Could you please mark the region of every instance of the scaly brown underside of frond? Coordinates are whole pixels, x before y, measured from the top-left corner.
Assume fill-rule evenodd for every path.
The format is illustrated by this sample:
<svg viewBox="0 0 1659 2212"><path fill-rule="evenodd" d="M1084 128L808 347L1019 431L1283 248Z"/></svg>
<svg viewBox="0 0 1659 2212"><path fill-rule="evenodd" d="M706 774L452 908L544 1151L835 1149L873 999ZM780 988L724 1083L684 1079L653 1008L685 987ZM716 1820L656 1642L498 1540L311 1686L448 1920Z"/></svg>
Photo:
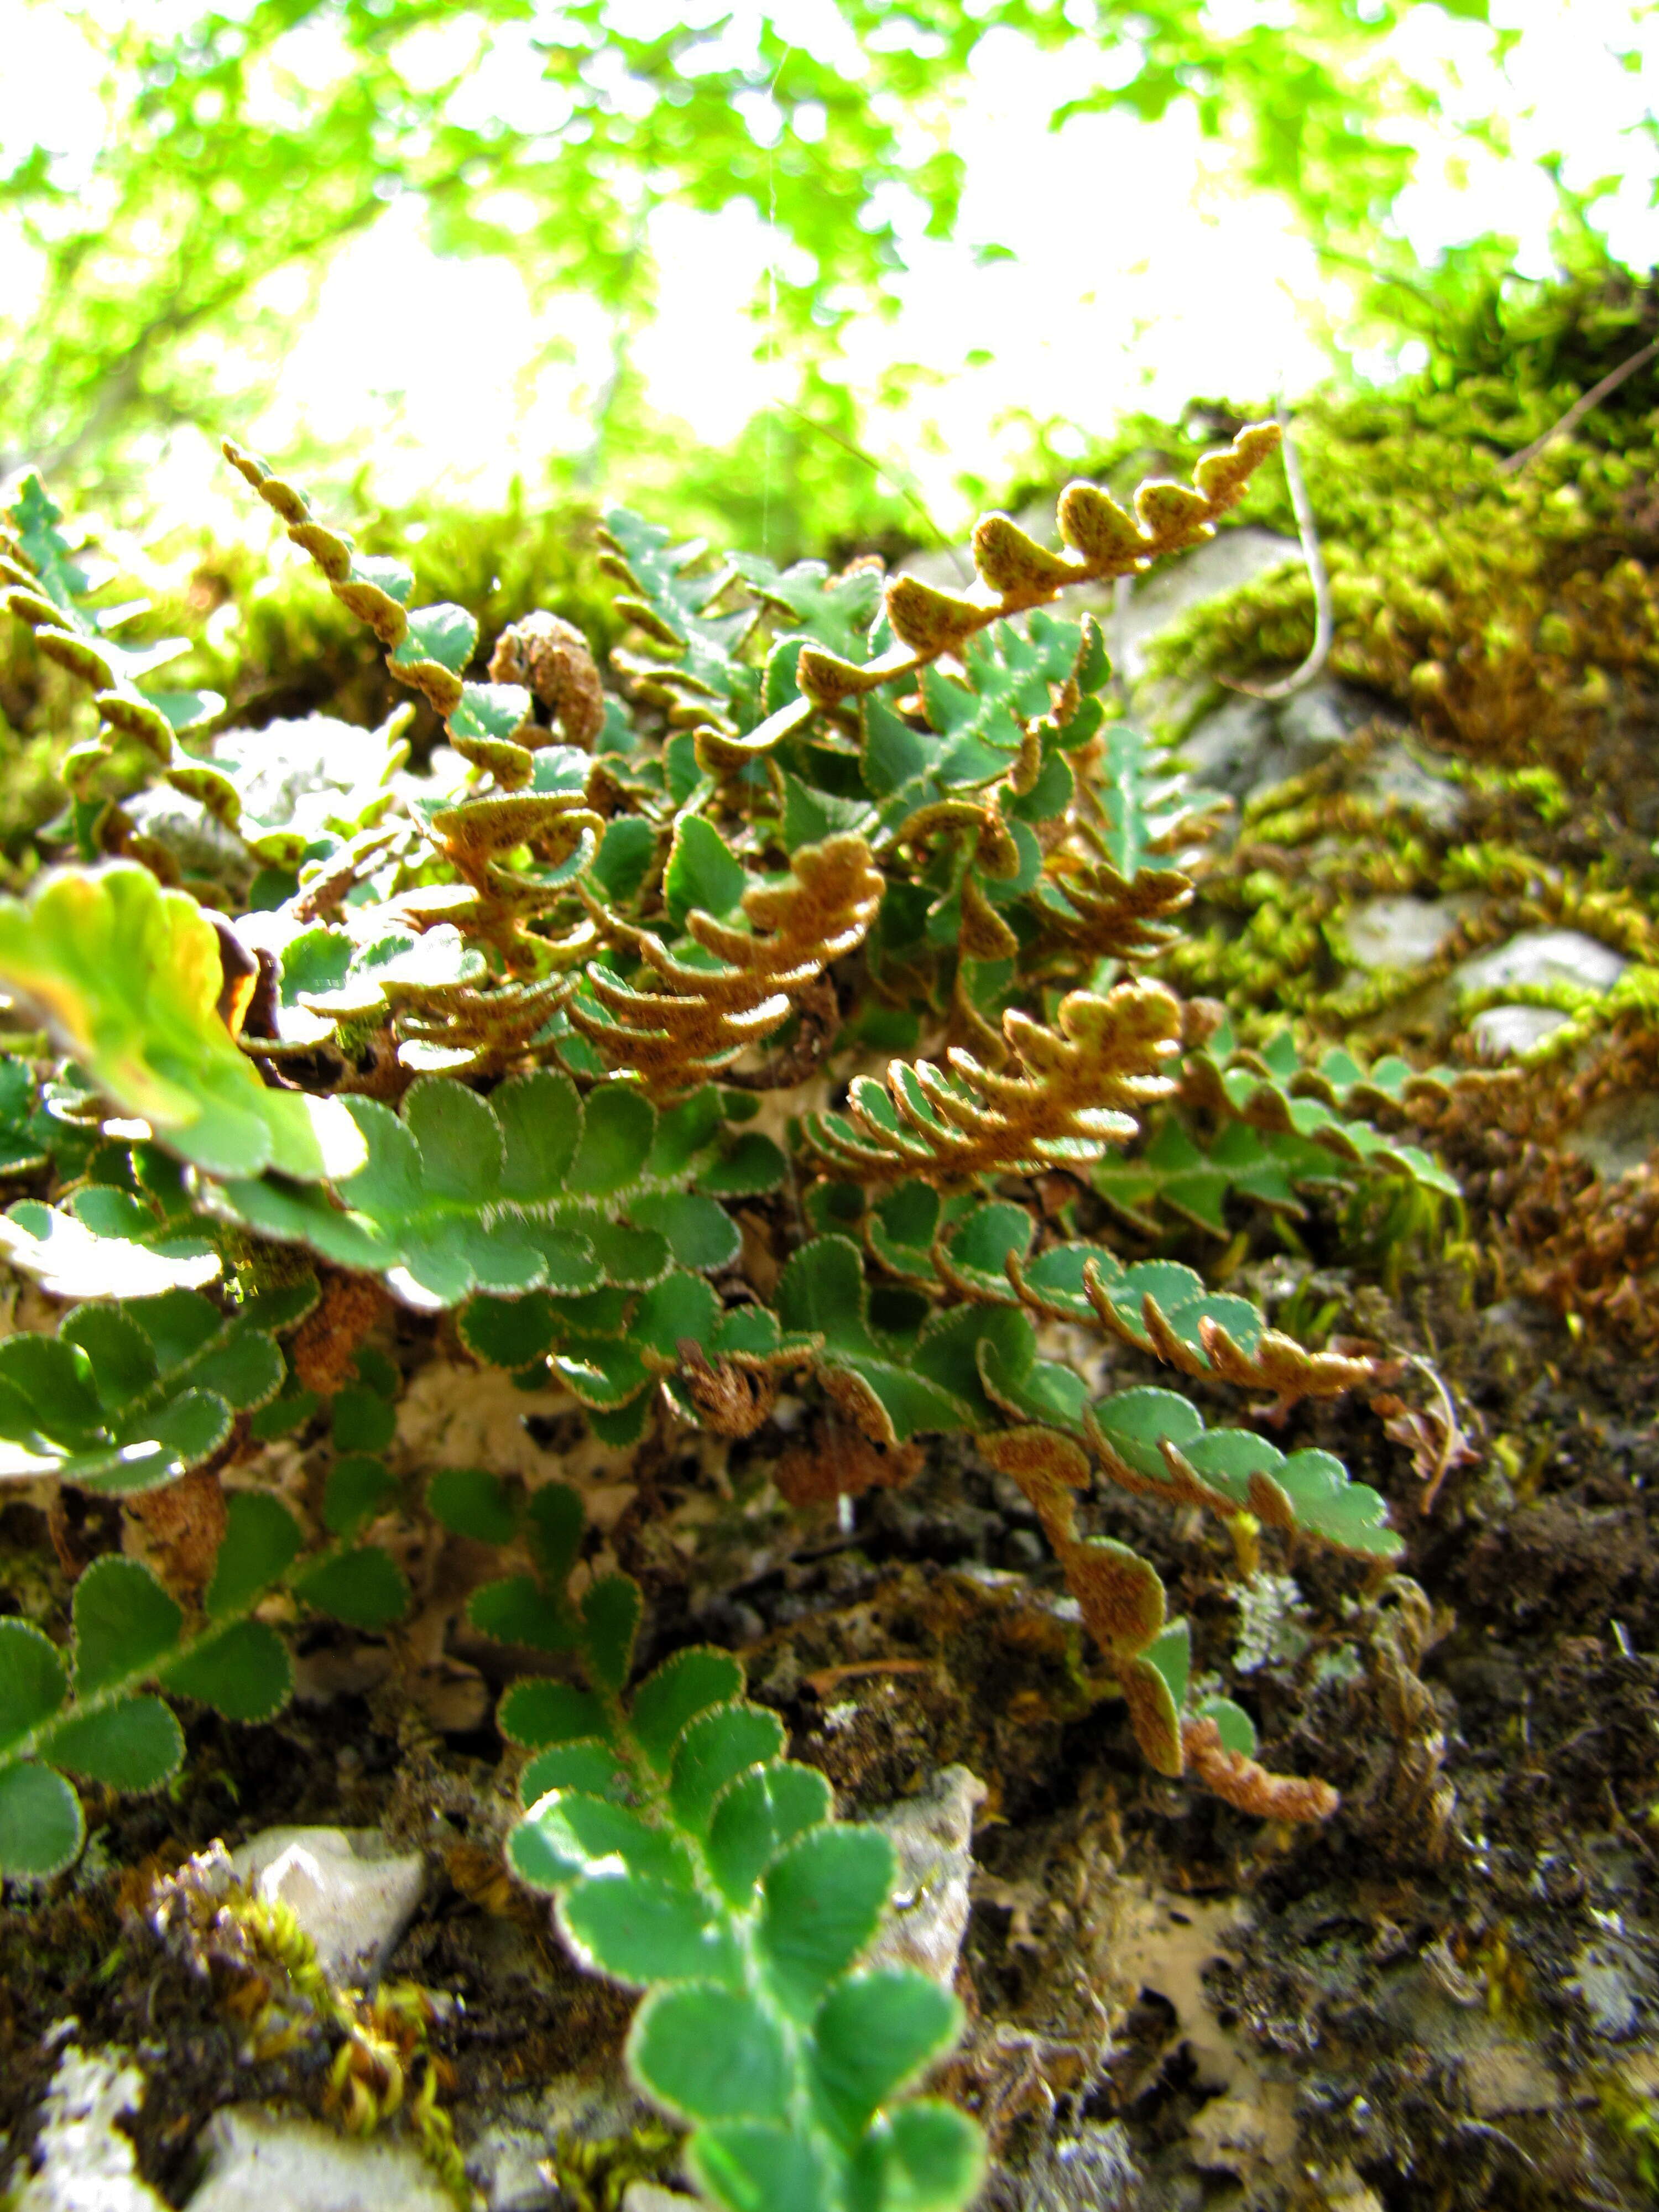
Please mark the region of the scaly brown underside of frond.
<svg viewBox="0 0 1659 2212"><path fill-rule="evenodd" d="M860 1176L902 1174L948 1188L988 1175L1037 1172L1091 1163L1138 1133L1137 1112L1174 1088L1161 1066L1176 1051L1181 1014L1176 999L1159 986L1131 980L1103 996L1076 991L1061 1001L1053 1030L1012 1010L1002 1018L1010 1057L1006 1069L992 1070L969 1052L952 1047L947 1070L928 1061L890 1063L884 1086L868 1078L853 1083L846 1115L815 1114L806 1121L806 1139L828 1163Z"/></svg>
<svg viewBox="0 0 1659 2212"><path fill-rule="evenodd" d="M686 918L687 934L723 964L714 969L693 966L676 957L655 933L627 922L583 890L598 932L607 942L634 953L659 988L643 988L596 964L589 968L585 983L600 1012L574 999L568 1017L617 1067L638 1074L653 1096L669 1097L692 1088L781 1027L799 996L832 963L861 943L878 910L884 883L862 837L846 834L796 851L787 883L755 885L741 900L752 934L695 909Z"/></svg>
<svg viewBox="0 0 1659 2212"><path fill-rule="evenodd" d="M1229 447L1204 455L1195 465L1193 486L1158 480L1140 486L1131 514L1093 483L1074 482L1060 495L1058 520L1069 554L1050 552L1005 514L988 514L975 526L972 550L979 581L974 596L950 594L906 574L886 586L887 615L898 644L861 667L815 647L802 647L797 678L803 693L824 707L900 679L948 653L958 653L969 639L993 623L1049 603L1070 585L1105 582L1139 573L1158 557L1189 548L1213 534L1215 524L1237 504L1255 469L1280 446L1282 433L1276 422L1242 428Z"/></svg>

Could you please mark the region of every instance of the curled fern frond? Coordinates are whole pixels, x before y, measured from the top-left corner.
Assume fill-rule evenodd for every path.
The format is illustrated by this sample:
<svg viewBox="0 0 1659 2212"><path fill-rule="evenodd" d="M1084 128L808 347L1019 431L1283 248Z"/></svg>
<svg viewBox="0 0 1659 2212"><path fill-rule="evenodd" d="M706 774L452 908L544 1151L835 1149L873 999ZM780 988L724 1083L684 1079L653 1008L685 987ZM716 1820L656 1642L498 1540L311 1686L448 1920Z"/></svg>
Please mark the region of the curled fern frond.
<svg viewBox="0 0 1659 2212"><path fill-rule="evenodd" d="M798 677L802 692L826 707L909 676L946 653L957 654L972 637L998 621L1047 605L1066 586L1107 581L1139 573L1157 558L1200 544L1240 501L1252 473L1282 442L1280 425L1267 422L1241 429L1229 448L1204 455L1196 465L1193 487L1158 481L1141 485L1132 515L1097 485L1073 483L1061 495L1058 514L1061 534L1077 557L1069 560L1048 552L1005 515L987 516L975 529L974 553L981 597L949 594L908 575L895 579L886 588L886 613L897 644L861 667L813 647L802 647Z"/></svg>
<svg viewBox="0 0 1659 2212"><path fill-rule="evenodd" d="M793 853L789 880L757 884L742 892L738 903L746 931L696 908L686 915L685 929L708 965L676 957L654 932L630 924L586 892L597 927L606 939L636 956L644 979L662 988L643 990L595 963L587 971L584 994L571 1000L568 1017L614 1066L637 1073L654 1094L669 1097L695 1085L775 1031L793 1011L794 1000L827 967L860 945L878 910L885 884L862 837L842 835Z"/></svg>
<svg viewBox="0 0 1659 2212"><path fill-rule="evenodd" d="M884 1086L860 1078L850 1088L848 1114L820 1113L808 1118L807 1139L826 1162L858 1172L899 1173L948 1188L988 1174L1033 1173L1097 1161L1109 1144L1126 1142L1138 1132L1137 1110L1175 1087L1161 1069L1178 1048L1179 1008L1170 994L1155 985L1129 981L1103 996L1077 991L1061 1000L1054 1030L1011 1010L1002 1024L1014 1061L1003 1072L987 1069L965 1050L952 1048L947 1071L929 1061L890 1063Z"/></svg>

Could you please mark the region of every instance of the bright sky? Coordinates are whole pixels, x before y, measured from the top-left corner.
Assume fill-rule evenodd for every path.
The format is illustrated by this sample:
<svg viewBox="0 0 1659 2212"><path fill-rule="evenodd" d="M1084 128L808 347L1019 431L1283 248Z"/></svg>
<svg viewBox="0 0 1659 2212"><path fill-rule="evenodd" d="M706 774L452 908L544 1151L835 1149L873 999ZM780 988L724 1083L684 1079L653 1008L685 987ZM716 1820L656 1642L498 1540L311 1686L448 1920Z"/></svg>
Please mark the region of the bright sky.
<svg viewBox="0 0 1659 2212"><path fill-rule="evenodd" d="M848 343L848 374L866 391L894 359L920 362L933 375L907 407L874 418L868 440L875 452L902 458L942 522L962 519L954 474L963 459L992 480L1025 449L1022 414L1099 429L1126 405L1174 410L1193 394L1293 395L1325 370L1319 330L1344 320L1346 289L1317 276L1310 253L1277 203L1229 188L1224 155L1179 114L1147 126L1124 117L1082 117L1051 135L1045 118L1075 82L1065 59L1000 33L983 41L952 129L969 176L958 246L909 237L898 319L862 322ZM585 446L587 405L609 369L609 331L589 302L568 301L538 317L510 269L480 260L434 266L413 210L394 203L377 228L342 253L252 435L266 452L283 453L307 433L370 460L382 491L397 499L445 479L485 497L550 451ZM1445 72L1447 126L1425 143L1419 175L1399 210L1402 228L1424 252L1492 228L1521 234L1522 272L1545 272L1552 192L1530 159L1559 150L1570 185L1626 171L1620 190L1599 212L1615 254L1638 268L1659 262L1654 141L1641 132L1645 78L1620 66L1616 52L1642 46L1659 64L1659 13L1636 0L1494 0L1493 15L1521 33L1501 76L1480 58L1481 34L1425 5L1400 33L1401 58L1416 73ZM717 219L664 210L650 238L662 274L660 316L635 350L655 408L685 422L689 440L718 446L791 382L787 364L756 360L750 307L776 244L746 206ZM52 15L2 0L35 63L0 76L0 151L36 137L71 148L98 126L84 49ZM1450 120L1461 111L1509 116L1522 161L1501 164L1455 140ZM477 98L535 103L535 79L503 56L499 81L474 86ZM207 477L209 453L183 441L175 458L181 478ZM420 343L410 345L411 301L441 291L447 313L420 314ZM974 243L994 239L1014 250L1014 260L976 267ZM976 348L994 356L984 366L962 366ZM1382 377L1394 364L1380 358L1360 366ZM19 40L0 39L15 64Z"/></svg>

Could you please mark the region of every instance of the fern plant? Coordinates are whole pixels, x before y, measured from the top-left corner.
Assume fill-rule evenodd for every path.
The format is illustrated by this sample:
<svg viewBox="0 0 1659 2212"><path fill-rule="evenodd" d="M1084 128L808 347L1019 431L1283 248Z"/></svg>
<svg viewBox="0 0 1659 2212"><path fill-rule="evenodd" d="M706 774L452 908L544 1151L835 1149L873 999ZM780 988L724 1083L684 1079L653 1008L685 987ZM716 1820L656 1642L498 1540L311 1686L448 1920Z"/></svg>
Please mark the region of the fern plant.
<svg viewBox="0 0 1659 2212"><path fill-rule="evenodd" d="M0 987L40 1031L0 1066L0 1170L22 1183L0 1227L9 1260L72 1308L55 1330L0 1345L0 1433L12 1474L128 1499L140 1556L95 1559L76 1583L67 1648L21 1620L0 1624L0 1870L49 1874L80 1847L76 1778L137 1790L164 1781L183 1750L169 1696L257 1719L289 1694L283 1624L313 1610L374 1632L402 1613L409 1588L376 1528L394 1506L505 1548L528 1565L473 1592L474 1628L588 1676L523 1681L502 1701L501 1730L532 1753L511 1866L556 1895L568 1939L598 1969L650 1989L630 2046L641 2086L689 2123L699 2185L730 2208L960 2204L977 2170L969 2136L944 2108L893 2100L955 2032L951 2001L912 1978L858 1973L891 1877L879 1838L832 1824L822 1779L793 1764L726 1654L679 1652L629 1690L640 1594L621 1577L580 1582L580 1503L558 1486L516 1499L487 1477L441 1477L409 1500L386 1466L398 1376L361 1338L380 1295L453 1319L470 1354L528 1386L562 1385L604 1443L625 1449L661 1420L739 1439L763 1432L782 1378L876 1449L959 1431L1028 1492L1152 1764L1266 1816L1317 1820L1336 1802L1321 1782L1266 1773L1239 1706L1190 1692L1190 1641L1152 1565L1080 1519L1092 1480L1313 1536L1366 1560L1397 1554L1381 1499L1323 1450L1281 1450L1252 1420L1366 1382L1364 1358L1308 1350L1175 1255L1183 1233L1221 1234L1239 1200L1292 1213L1309 1188L1384 1175L1454 1193L1432 1159L1367 1121L1447 1079L1336 1054L1304 1069L1288 1036L1254 1052L1147 972L1176 944L1216 802L1169 773L1158 749L1109 710L1101 629L1054 607L1068 586L1125 578L1212 533L1279 435L1265 424L1123 508L1091 483L1062 496L1058 551L993 515L975 533L975 587L958 596L878 568L710 557L618 511L604 555L631 633L606 687L580 634L538 610L492 641L458 605L417 605L410 569L364 556L265 463L229 444L227 455L443 728L429 770L407 774L404 714L375 738L381 769L274 823L249 803L263 767L257 736L204 737L217 702L143 690L153 655L124 653L38 480L26 479L0 533L0 574L10 612L91 688L98 734L70 752L56 861L0 910ZM1177 1385L1092 1392L1055 1325L1085 1328L1166 1368ZM334 1455L313 1500L279 1495L259 1475L258 1443L323 1423ZM157 784L212 818L218 841L173 839L143 794ZM203 1531L187 1562L153 1539L181 1482Z"/></svg>

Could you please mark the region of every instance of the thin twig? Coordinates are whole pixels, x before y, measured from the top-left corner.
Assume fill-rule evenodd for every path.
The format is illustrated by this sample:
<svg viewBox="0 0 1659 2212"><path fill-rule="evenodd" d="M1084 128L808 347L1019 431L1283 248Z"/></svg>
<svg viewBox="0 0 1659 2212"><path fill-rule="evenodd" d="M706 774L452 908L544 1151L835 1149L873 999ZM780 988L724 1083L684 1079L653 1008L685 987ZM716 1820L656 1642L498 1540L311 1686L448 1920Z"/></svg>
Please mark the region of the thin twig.
<svg viewBox="0 0 1659 2212"><path fill-rule="evenodd" d="M1644 365L1659 356L1659 337L1656 337L1602 378L1583 396L1559 419L1531 444L1499 464L1498 474L1506 476L1520 473L1557 437L1569 434L1596 406Z"/></svg>
<svg viewBox="0 0 1659 2212"><path fill-rule="evenodd" d="M1323 671L1334 639L1334 612L1328 577L1314 515L1289 423L1282 406L1276 404L1274 412L1282 431L1282 456L1304 558L1314 591L1316 607L1316 629L1312 647L1304 662L1287 677L1263 686L1224 677L1221 680L1227 689L1264 701L1282 701L1313 684Z"/></svg>

